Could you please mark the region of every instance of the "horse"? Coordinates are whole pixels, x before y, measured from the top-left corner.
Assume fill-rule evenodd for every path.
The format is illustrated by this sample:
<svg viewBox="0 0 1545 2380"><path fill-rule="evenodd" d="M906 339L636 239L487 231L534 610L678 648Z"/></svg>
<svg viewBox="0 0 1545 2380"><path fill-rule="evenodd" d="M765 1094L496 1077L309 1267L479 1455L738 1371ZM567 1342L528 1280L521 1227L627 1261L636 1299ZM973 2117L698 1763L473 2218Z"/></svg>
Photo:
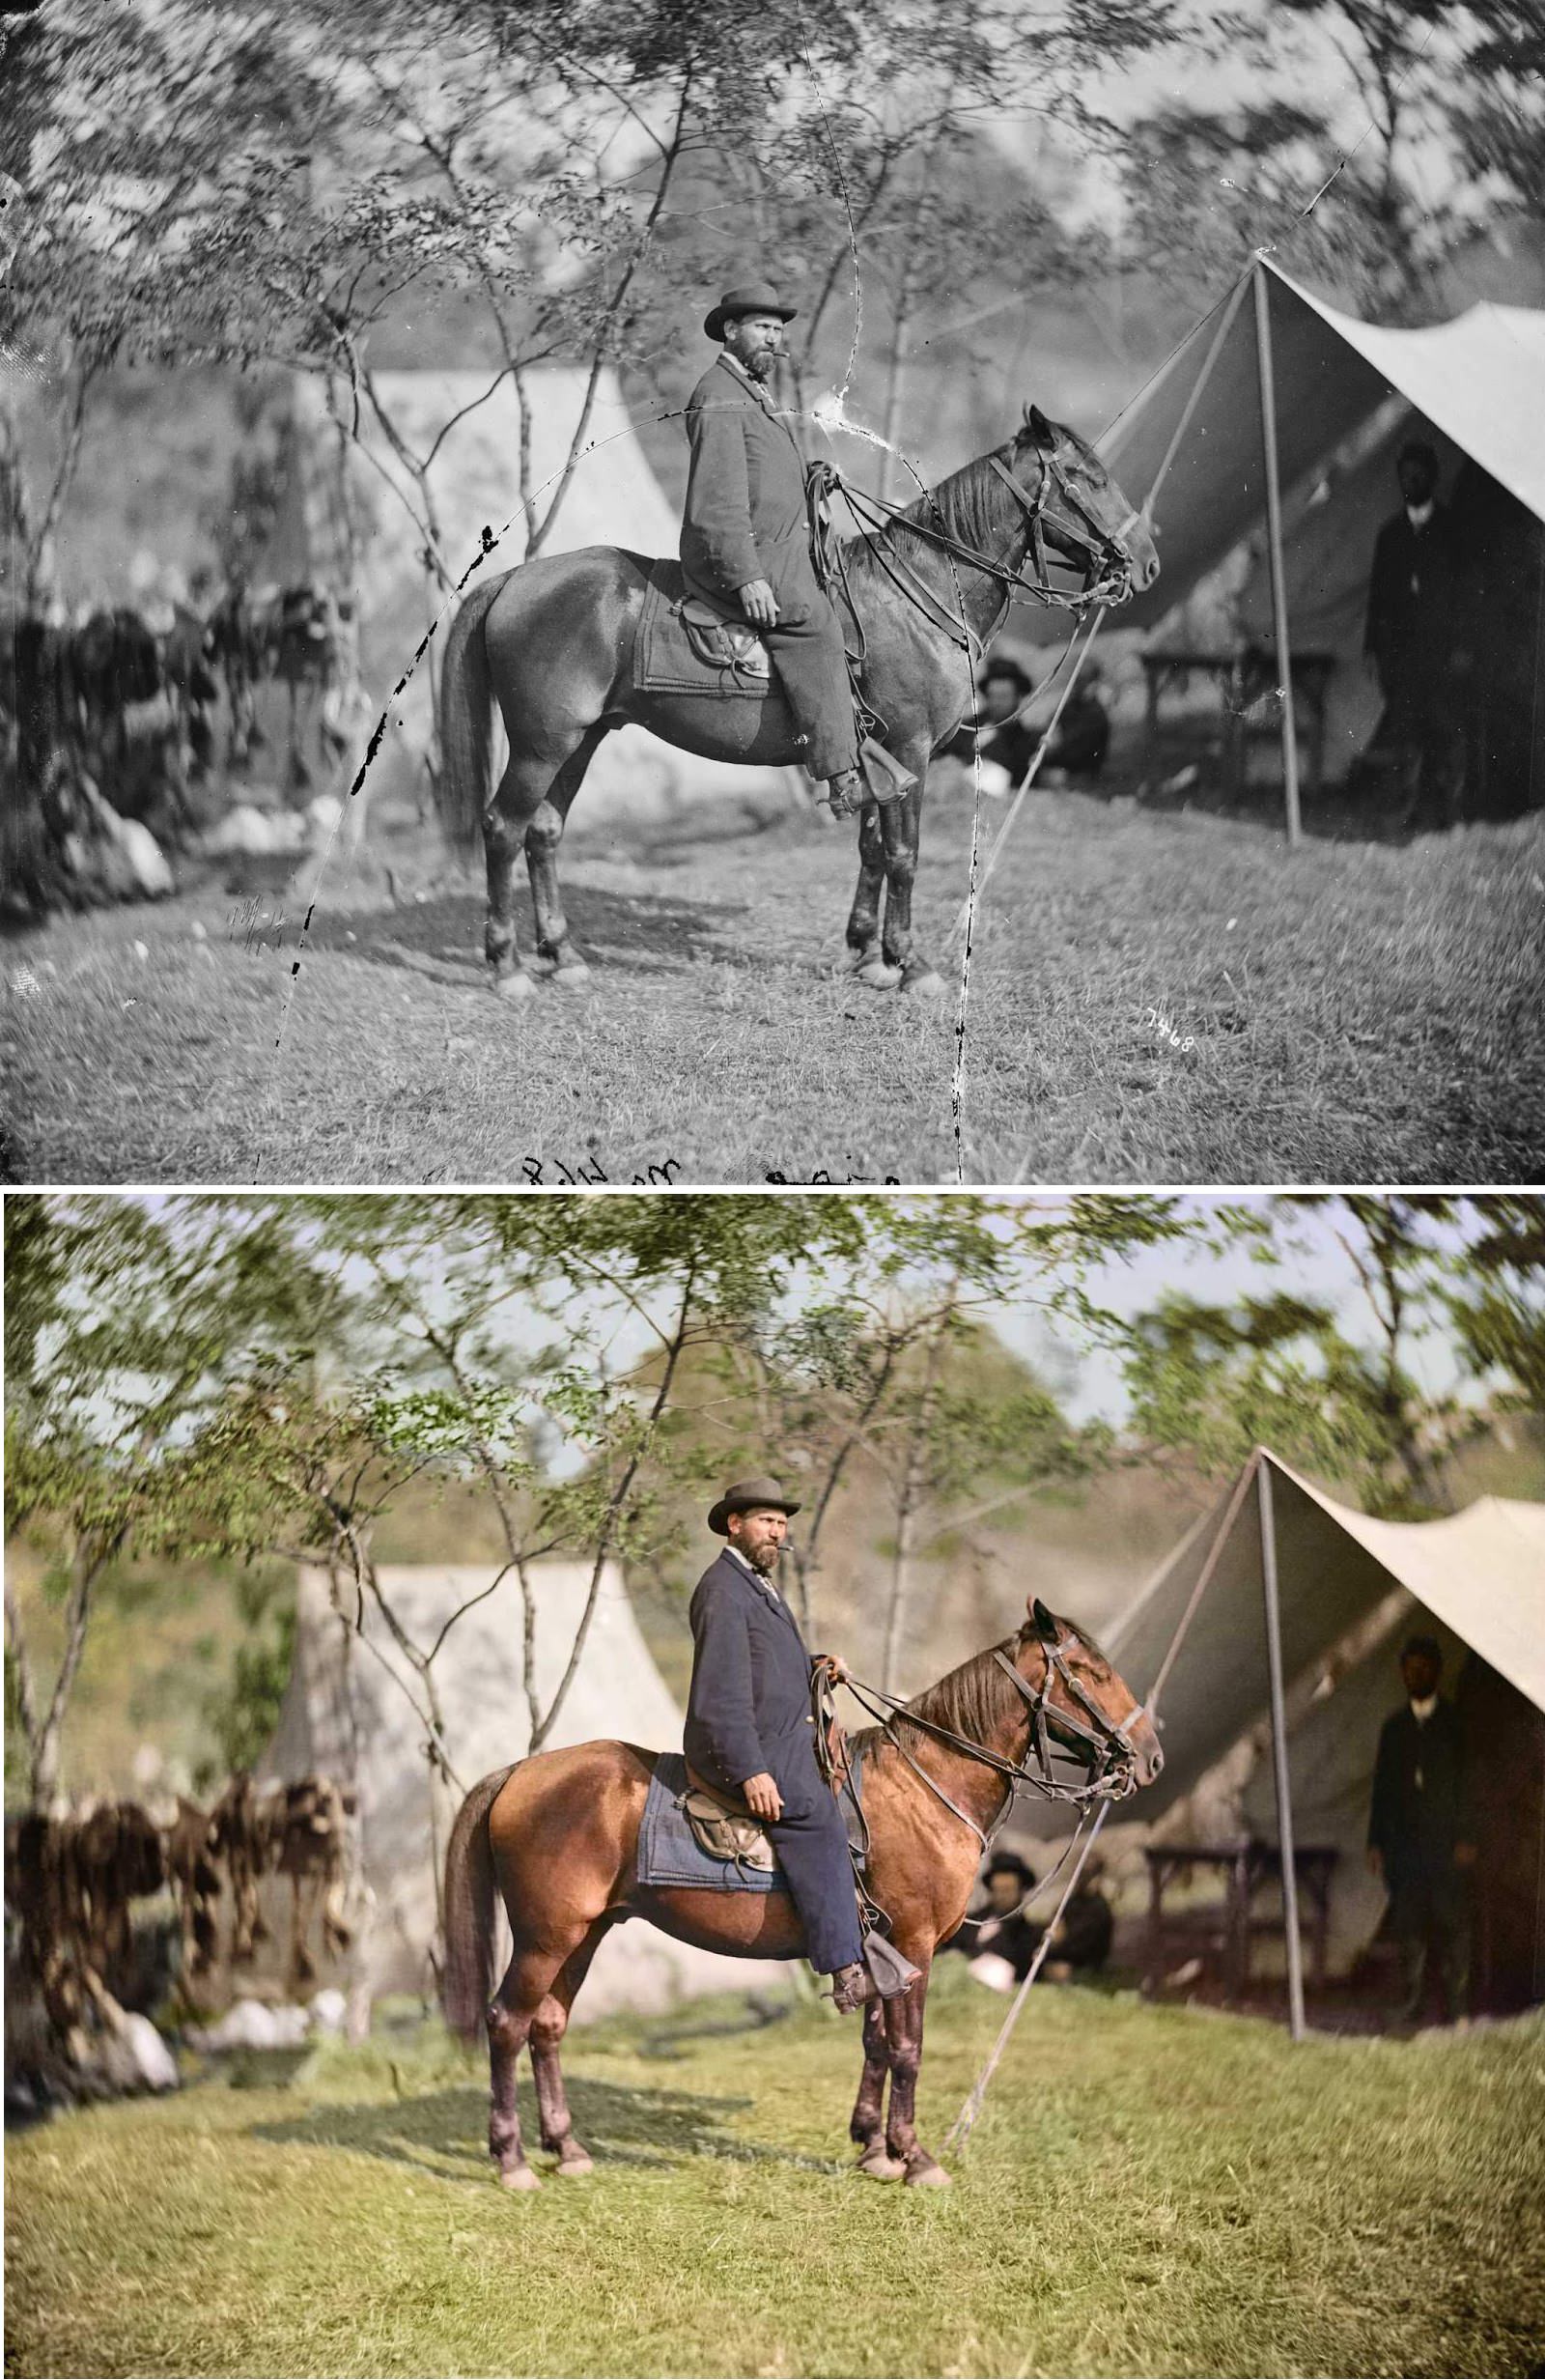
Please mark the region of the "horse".
<svg viewBox="0 0 1545 2380"><path fill-rule="evenodd" d="M888 1917L891 1942L918 1970L902 1995L864 2008L862 2078L849 2129L866 2177L937 2187L950 2178L916 2137L914 2109L931 1959L963 1919L982 1854L1023 1786L1067 1801L1123 1798L1157 1775L1163 1760L1153 1723L1089 1636L1032 1598L1018 1633L975 1656L850 1743L862 1752L862 1799L870 1846L864 1888ZM799 1958L804 1941L789 1894L639 1885L635 1844L658 1754L618 1740L536 1754L486 1776L468 1794L454 1822L445 1859L442 2006L450 2029L469 2043L486 2024L492 2084L488 2146L503 2188L524 2192L541 2186L526 2158L517 2102L517 2058L529 2042L543 2140L563 2178L591 2172L594 2161L575 2137L558 2056L572 2007L600 1942L615 1924L639 1916L693 1946L743 1957ZM494 1991L495 1897L502 1899L513 1933L513 1956ZM1069 1755L1081 1783L1056 1771Z"/></svg>
<svg viewBox="0 0 1545 2380"><path fill-rule="evenodd" d="M863 984L937 998L943 983L913 939L911 909L927 766L971 709L973 661L1001 625L1015 592L1072 607L1120 603L1154 581L1159 561L1147 525L1082 438L1028 407L1017 435L897 512L885 527L836 546L833 558L859 649L858 691L887 749L917 782L901 800L860 808L858 883L846 928L847 968ZM568 814L596 750L609 731L631 722L697 755L748 764L792 765L801 754L775 674L764 699L638 692L632 685L633 649L651 574L649 557L601 545L562 555L540 555L476 588L458 612L448 639L438 704L442 769L435 783L435 804L451 844L470 854L481 831L489 881L485 949L497 993L515 1001L533 996L538 971L565 989L582 983L590 970L569 932L558 887L557 855ZM516 943L513 868L523 839L532 897L538 963L522 964ZM510 758L495 791L492 781L492 706L496 699L507 732ZM1080 576L1076 590L1053 583L1047 550Z"/></svg>

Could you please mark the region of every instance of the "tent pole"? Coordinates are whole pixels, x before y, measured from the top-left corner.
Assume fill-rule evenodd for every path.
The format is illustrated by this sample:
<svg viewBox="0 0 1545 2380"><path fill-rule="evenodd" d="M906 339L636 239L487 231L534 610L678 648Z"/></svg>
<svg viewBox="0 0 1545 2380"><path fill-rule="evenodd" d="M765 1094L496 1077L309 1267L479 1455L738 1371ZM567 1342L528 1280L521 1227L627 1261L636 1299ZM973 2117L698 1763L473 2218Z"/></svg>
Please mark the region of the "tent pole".
<svg viewBox="0 0 1545 2380"><path fill-rule="evenodd" d="M1271 578L1277 660L1281 704L1281 742L1288 841L1291 847L1301 840L1300 798L1295 713L1284 569L1274 373L1266 269L1263 256L1257 252L1253 272L1257 356L1267 500Z"/></svg>
<svg viewBox="0 0 1545 2380"><path fill-rule="evenodd" d="M1263 1457L1258 1459L1257 1475L1276 1795L1282 1875L1281 1880L1288 1982L1290 2031L1293 2041L1303 2040L1306 2030L1302 1962L1286 1729L1274 1507L1270 1464Z"/></svg>

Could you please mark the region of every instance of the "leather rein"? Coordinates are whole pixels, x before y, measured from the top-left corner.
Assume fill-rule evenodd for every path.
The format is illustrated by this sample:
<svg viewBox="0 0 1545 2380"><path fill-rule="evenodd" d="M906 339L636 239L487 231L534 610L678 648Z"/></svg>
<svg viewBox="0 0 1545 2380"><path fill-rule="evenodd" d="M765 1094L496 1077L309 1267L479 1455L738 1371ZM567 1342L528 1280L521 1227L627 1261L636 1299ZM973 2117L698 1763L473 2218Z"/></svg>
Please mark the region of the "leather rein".
<svg viewBox="0 0 1545 2380"><path fill-rule="evenodd" d="M1136 1790L1136 1754L1127 1727L1111 1721L1075 1677L1058 1643L1041 1637L1044 1667L1040 1685L1032 1689L1000 1646L993 1648L993 1658L1011 1680L1030 1711L1026 1759L1016 1762L913 1712L901 1698L849 1678L844 1683L879 1724L881 1734L935 1796L974 1833L987 1851L1006 1821L1019 1790L1028 1787L1052 1800L1072 1803L1086 1815L1092 1803L1126 1799ZM995 1771L1008 1784L1004 1801L989 1828L984 1830L913 1758L892 1730L897 1716ZM1063 1736L1071 1735L1094 1756L1078 1784L1055 1772L1057 1750L1051 1734L1053 1720ZM1049 1704L1054 1680L1088 1717ZM888 1713L876 1708L876 1701L889 1706ZM1031 1750L1038 1766L1027 1765Z"/></svg>
<svg viewBox="0 0 1545 2380"><path fill-rule="evenodd" d="M830 475L862 526L867 509L869 530L903 529L999 581L1006 603L1015 592L1082 614L1090 608L1121 600L1131 589L1131 569L1120 541L1141 516L1134 506L1113 533L1103 528L1069 484L1053 454L1038 448L1042 468L1040 484L1031 496L997 452L985 458L989 468L1013 494L1027 517L1036 576L1032 579L941 528L906 517L907 507L853 490L833 469ZM1082 548L1088 581L1080 592L1059 592L1051 586L1044 530L1047 505L1054 488L1082 526L1059 521ZM922 609L957 642L981 646L963 622L949 613L936 593L898 556L887 557L873 535L864 536L871 556L915 607ZM937 514L937 502L930 490L927 496Z"/></svg>

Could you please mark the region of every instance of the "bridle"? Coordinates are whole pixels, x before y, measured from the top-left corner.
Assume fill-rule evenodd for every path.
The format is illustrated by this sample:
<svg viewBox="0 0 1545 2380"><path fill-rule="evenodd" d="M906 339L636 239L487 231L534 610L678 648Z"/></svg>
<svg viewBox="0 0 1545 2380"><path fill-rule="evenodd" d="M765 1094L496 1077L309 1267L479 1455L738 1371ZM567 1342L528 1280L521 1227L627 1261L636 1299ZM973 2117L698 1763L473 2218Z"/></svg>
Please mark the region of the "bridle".
<svg viewBox="0 0 1545 2380"><path fill-rule="evenodd" d="M1143 516L1132 506L1114 532L1104 527L1070 483L1054 450L1036 445L1043 470L1034 494L1025 489L997 452L984 458L992 471L1013 494L1027 518L1034 578L959 538L945 527L907 517L907 507L856 491L829 466L823 467L822 494L829 486L838 487L862 528L870 556L909 600L960 643L963 625L898 555L886 556L872 531L904 530L998 581L1005 606L1015 593L1082 615L1087 609L1124 601L1132 590L1132 564L1122 546L1127 533ZM1069 512L1054 524L1081 552L1086 583L1078 592L1057 590L1051 582L1045 532L1050 497L1054 489ZM929 501L938 520L937 500L929 490ZM967 644L982 642L966 631Z"/></svg>
<svg viewBox="0 0 1545 2380"><path fill-rule="evenodd" d="M938 1799L977 1836L985 1852L1000 1831L1021 1790L1029 1789L1053 1801L1072 1804L1086 1813L1092 1805L1126 1799L1137 1790L1137 1754L1128 1724L1116 1722L1104 1713L1072 1671L1058 1640L1025 1627L1015 1639L1018 1648L1031 1632L1037 1633L1045 1661L1039 1686L1031 1687L1002 1647L993 1647L993 1658L1011 1680L1029 1710L1029 1730L1025 1758L1017 1762L913 1712L900 1698L848 1678L847 1687L879 1723L882 1736ZM984 1830L913 1758L893 1730L898 1717L997 1772L1009 1788L990 1828ZM1077 1781L1057 1772L1055 1762L1067 1746L1053 1742L1053 1731L1090 1755ZM1060 1684L1078 1711L1051 1704L1053 1684Z"/></svg>
<svg viewBox="0 0 1545 2380"><path fill-rule="evenodd" d="M1132 505L1114 531L1105 529L1071 484L1054 451L1036 447L1042 463L1042 480L1033 498L996 452L987 458L990 467L1020 501L1029 520L1032 553L1039 582L1031 588L1044 602L1056 603L1081 614L1091 607L1121 603L1132 592L1132 566L1123 547L1127 532L1142 519L1139 509ZM1044 531L1049 488L1054 487L1082 530L1064 519L1056 524L1082 551L1086 586L1077 594L1058 594L1050 584Z"/></svg>

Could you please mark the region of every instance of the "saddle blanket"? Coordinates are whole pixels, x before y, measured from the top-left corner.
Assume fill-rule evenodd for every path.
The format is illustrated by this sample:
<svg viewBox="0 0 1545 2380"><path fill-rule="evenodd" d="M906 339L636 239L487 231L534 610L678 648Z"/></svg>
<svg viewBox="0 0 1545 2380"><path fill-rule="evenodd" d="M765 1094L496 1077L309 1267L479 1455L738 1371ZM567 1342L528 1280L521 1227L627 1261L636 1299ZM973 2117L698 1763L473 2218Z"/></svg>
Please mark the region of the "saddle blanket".
<svg viewBox="0 0 1545 2380"><path fill-rule="evenodd" d="M637 1839L636 1869L639 1884L660 1886L685 1886L722 1891L789 1891L781 1866L771 1873L715 1857L702 1851L679 1803L689 1785L685 1758L679 1752L658 1754ZM861 1834L861 1820L856 1815L851 1789L845 1786L840 1797L851 1841Z"/></svg>
<svg viewBox="0 0 1545 2380"><path fill-rule="evenodd" d="M689 636L679 608L688 594L680 561L663 557L653 562L633 654L633 684L635 691L767 699L773 687L767 649L746 624L728 619L724 624L724 658L712 663L704 659Z"/></svg>
<svg viewBox="0 0 1545 2380"><path fill-rule="evenodd" d="M689 1788L685 1757L677 1752L658 1754L637 1840L636 1866L640 1884L686 1886L722 1891L788 1892L781 1869L767 1873L711 1856L700 1848L679 1801Z"/></svg>

